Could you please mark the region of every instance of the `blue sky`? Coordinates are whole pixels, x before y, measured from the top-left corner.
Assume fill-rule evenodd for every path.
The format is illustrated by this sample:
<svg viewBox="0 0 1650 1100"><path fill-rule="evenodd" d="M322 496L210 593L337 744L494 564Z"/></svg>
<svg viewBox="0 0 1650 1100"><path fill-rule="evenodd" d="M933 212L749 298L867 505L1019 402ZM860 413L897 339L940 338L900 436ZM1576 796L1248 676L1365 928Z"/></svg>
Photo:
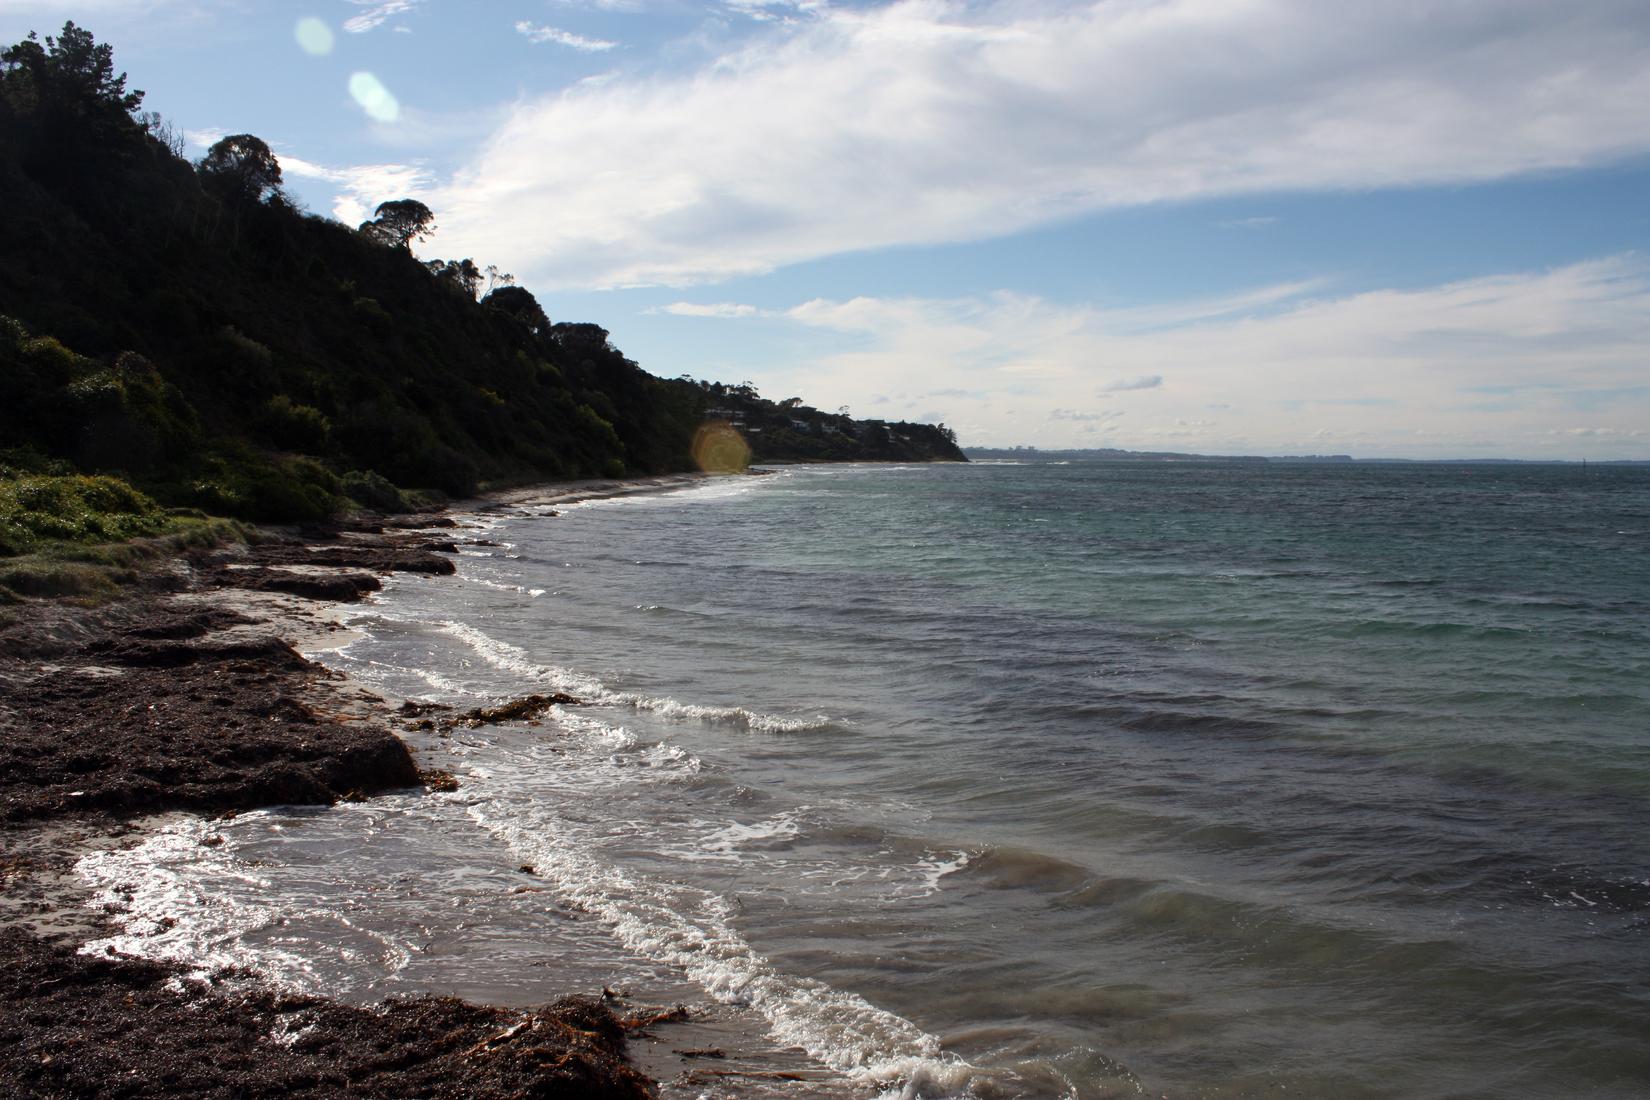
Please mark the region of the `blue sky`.
<svg viewBox="0 0 1650 1100"><path fill-rule="evenodd" d="M1327 4L1302 0L1108 0L1087 4L921 0L847 6L792 0L488 0L319 0L297 4L235 0L0 1L0 31L8 42L71 18L108 43L148 102L197 143L251 131L278 151L290 189L310 210L357 224L383 199L419 197L441 226L421 254L497 264L535 292L553 319L598 321L621 349L654 373L754 382L763 393L866 416L944 420L969 445L1109 446L1228 453L1350 453L1362 456L1650 457L1650 6L1639 0L1470 0Z"/></svg>

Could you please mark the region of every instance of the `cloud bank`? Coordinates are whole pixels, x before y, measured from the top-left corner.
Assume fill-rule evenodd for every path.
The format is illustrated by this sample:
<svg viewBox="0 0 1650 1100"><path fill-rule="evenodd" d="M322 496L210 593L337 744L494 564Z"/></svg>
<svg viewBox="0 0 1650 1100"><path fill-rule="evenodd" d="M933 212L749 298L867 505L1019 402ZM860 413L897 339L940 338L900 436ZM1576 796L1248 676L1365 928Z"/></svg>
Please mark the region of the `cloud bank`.
<svg viewBox="0 0 1650 1100"><path fill-rule="evenodd" d="M787 390L812 394L821 404L883 405L878 414L894 418L934 410L969 444L1158 447L1247 453L1348 452L1420 457L1470 454L1639 457L1650 434L1650 379L1645 372L1645 348L1650 346L1650 264L1629 255L1538 272L1484 277L1415 290L1384 290L1332 297L1303 294L1259 312L1211 314L1205 301L1143 311L1102 309L1007 293L958 299L859 299L805 302L784 314L796 324L852 337L852 349L822 355L776 381ZM892 377L908 391L880 403Z"/></svg>
<svg viewBox="0 0 1650 1100"><path fill-rule="evenodd" d="M426 199L443 215L438 251L495 257L543 287L687 284L761 272L819 256L896 245L980 239L1106 208L1252 193L1464 183L1594 165L1650 150L1650 12L1641 1L1325 4L1310 0L1115 0L1073 6L1021 0L978 4L905 0L872 9L798 9L798 19L765 24L733 51L690 73L612 79L517 103L464 170Z"/></svg>

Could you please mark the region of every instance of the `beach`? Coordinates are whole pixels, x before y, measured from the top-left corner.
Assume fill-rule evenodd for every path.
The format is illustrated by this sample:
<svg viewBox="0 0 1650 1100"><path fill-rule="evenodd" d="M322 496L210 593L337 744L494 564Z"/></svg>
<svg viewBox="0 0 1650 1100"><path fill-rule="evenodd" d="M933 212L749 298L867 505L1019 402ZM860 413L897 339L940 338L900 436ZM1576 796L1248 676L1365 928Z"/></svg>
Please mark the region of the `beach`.
<svg viewBox="0 0 1650 1100"><path fill-rule="evenodd" d="M685 1008L630 1003L602 985L534 1007L496 1008L447 997L402 998L369 1007L294 993L232 968L191 968L75 949L112 931L75 864L88 854L137 844L180 815L203 822L200 845L222 843L210 823L268 805L324 805L412 788L452 789L453 777L419 762L433 751L409 746L440 708L404 707L300 656L349 641L337 608L376 589L386 573L451 574L454 549L469 540L451 517L433 513L260 533L254 544L195 552L156 569L114 604L95 608L40 602L21 608L0 633L0 680L6 688L0 756L0 953L4 953L0 1075L11 1095L287 1095L645 1096L657 1087L625 1057L627 1045L656 1073L690 1078L698 1065L707 1084L742 1076L779 1082L817 1075L817 1067L730 1046L746 1034L725 1021L691 1021ZM488 502L495 509L528 499L541 506L684 484L690 477L521 489ZM531 699L497 712L444 721L533 721L547 705Z"/></svg>
<svg viewBox="0 0 1650 1100"><path fill-rule="evenodd" d="M408 530L291 533L177 574L152 596L174 611L75 611L12 635L42 692L7 693L8 705L84 731L53 745L49 784L24 785L28 760L9 761L5 790L38 824L8 830L8 895L48 909L28 918L89 948L172 976L255 975L260 994L359 1007L433 995L518 1014L579 994L627 1021L627 1057L667 1097L1111 1098L1138 1095L1246 1100L1287 1093L1401 1100L1560 1094L1628 1100L1650 1080L1642 1049L1644 756L1645 473L1500 466L1266 466L1078 464L793 466L764 477L698 479L573 500L536 491L465 504ZM170 779L197 810L163 809L152 774L96 767L95 716L168 707L195 691L234 738L282 725L305 735L251 771L194 749ZM371 793L376 730L403 747L420 782ZM359 600L325 601L268 589L275 583L368 590ZM270 628L225 617L273 618L313 669L261 638ZM84 798L146 808L121 818L63 808ZM147 701L106 685L152 683ZM336 754L312 748L337 726Z"/></svg>

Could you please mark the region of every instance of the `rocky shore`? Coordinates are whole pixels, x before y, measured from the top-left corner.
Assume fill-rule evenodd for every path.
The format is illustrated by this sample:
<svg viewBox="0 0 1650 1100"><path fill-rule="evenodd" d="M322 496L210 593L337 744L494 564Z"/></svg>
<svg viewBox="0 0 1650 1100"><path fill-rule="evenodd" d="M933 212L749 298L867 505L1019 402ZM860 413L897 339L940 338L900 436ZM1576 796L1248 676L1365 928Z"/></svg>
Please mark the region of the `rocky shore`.
<svg viewBox="0 0 1650 1100"><path fill-rule="evenodd" d="M248 975L226 973L198 982L152 962L78 955L75 948L99 930L97 914L73 907L72 860L90 846L118 843L136 816L167 810L229 812L273 804L324 804L418 784L422 776L381 704L301 656L292 644L303 631L340 629L303 608L314 600L354 600L379 587L378 575L393 570L452 573L450 519L432 515L265 534L252 546L196 553L152 574L123 600L99 609L40 602L13 609L0 631L0 1089L7 1096L290 1096L641 1097L655 1094L654 1084L624 1060L625 1039L658 1019L622 1016L601 999L569 998L527 1012L480 1006L446 998L415 998L364 1008L270 991Z"/></svg>

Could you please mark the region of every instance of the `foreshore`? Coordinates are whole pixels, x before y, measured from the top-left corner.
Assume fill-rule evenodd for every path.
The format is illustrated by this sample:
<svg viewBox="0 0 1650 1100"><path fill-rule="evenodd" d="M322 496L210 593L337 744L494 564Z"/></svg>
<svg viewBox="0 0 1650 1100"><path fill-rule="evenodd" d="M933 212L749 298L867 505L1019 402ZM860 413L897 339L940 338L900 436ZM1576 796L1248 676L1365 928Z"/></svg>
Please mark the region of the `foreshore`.
<svg viewBox="0 0 1650 1100"><path fill-rule="evenodd" d="M365 1008L264 987L254 975L223 973L186 981L173 966L75 953L79 945L109 930L72 868L83 854L143 837L145 816L170 811L222 814L281 804L325 804L425 784L443 790L455 780L437 769L420 769L416 753L399 734L421 719L300 655L347 641L336 610L377 590L389 571L449 574L465 533L448 513L411 516L361 517L335 525L260 532L251 545L193 552L154 571L115 603L92 609L45 602L17 606L0 630L0 973L0 1086L15 1096L175 1095L299 1096L649 1096L658 1086L625 1059L626 1042L672 1025L677 1058L645 1067L655 1076L672 1069L690 1077L701 1055L728 1069L702 1069L706 1085L741 1073L722 1051L694 1046L702 1036L675 1014L609 997L572 997L526 1011L469 1004L449 998L411 998ZM574 501L677 487L697 477L527 487L469 503L476 508L549 510ZM769 1060L742 1069L751 1079L790 1080L813 1074ZM484 720L511 720L511 713L486 712Z"/></svg>

